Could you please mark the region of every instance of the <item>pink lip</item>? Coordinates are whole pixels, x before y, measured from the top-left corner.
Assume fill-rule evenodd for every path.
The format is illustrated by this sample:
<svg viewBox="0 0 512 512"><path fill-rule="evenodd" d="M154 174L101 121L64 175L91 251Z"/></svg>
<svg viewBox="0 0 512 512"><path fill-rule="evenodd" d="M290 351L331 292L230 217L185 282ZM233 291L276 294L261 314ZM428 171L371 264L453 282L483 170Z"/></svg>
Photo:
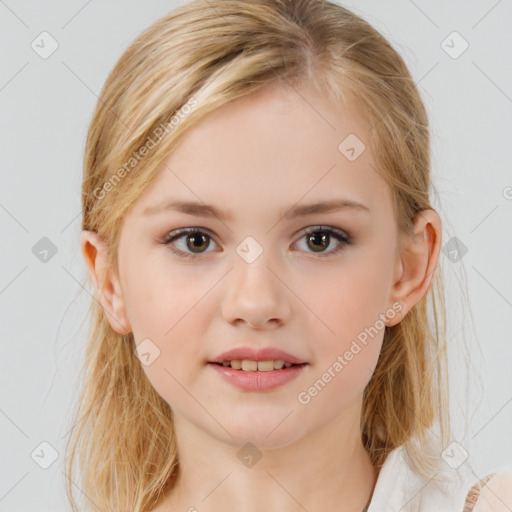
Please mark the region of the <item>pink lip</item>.
<svg viewBox="0 0 512 512"><path fill-rule="evenodd" d="M300 359L286 352L274 347L269 347L258 349L248 346L242 346L230 350L219 355L214 359L208 362L215 363L222 363L226 361L239 360L263 361L280 360L294 364L300 365L306 363L306 361Z"/></svg>
<svg viewBox="0 0 512 512"><path fill-rule="evenodd" d="M236 370L230 367L225 367L215 363L210 363L208 366L212 367L215 371L219 372L220 376L228 382L238 388L245 391L269 391L285 384L298 377L303 370L307 365L307 363L296 366L269 371L252 371Z"/></svg>

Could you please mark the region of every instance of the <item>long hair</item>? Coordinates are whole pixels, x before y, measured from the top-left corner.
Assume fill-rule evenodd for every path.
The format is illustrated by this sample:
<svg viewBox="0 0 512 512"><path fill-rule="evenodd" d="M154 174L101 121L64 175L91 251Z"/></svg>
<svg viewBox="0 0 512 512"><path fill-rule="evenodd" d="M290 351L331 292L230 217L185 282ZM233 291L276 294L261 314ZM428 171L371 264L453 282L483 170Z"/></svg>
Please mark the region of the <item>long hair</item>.
<svg viewBox="0 0 512 512"><path fill-rule="evenodd" d="M177 8L141 33L122 55L104 83L88 132L83 166L82 229L98 232L109 248L109 267L116 273L119 236L123 215L148 185L181 136L209 112L274 82L296 87L306 85L337 102L356 105L370 128L361 137L373 153L379 174L390 184L397 226L402 234L411 234L417 213L431 207L430 146L428 120L424 104L403 59L385 38L361 17L333 2L317 0L193 0ZM150 384L135 354L134 335L120 335L112 329L97 299L90 301L90 328L73 427L66 449L67 492L74 511L78 510L72 491L74 463L78 460L81 476L80 487L89 506L105 511L150 511L164 492L173 487L179 469L172 411ZM446 355L445 304L442 273L438 265L427 293L396 326L386 327L380 358L364 393L361 420L362 441L375 467L380 467L391 450L403 444L412 468L425 479L434 477L441 462L439 447L446 446L450 433Z"/></svg>

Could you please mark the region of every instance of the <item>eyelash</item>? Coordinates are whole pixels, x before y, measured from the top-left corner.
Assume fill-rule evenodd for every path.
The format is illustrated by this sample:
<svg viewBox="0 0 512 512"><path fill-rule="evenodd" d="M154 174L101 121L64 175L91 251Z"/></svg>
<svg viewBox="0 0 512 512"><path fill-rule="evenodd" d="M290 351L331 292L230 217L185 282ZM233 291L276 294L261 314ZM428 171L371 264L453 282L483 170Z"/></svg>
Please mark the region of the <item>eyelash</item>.
<svg viewBox="0 0 512 512"><path fill-rule="evenodd" d="M315 253L321 258L326 258L336 254L343 250L345 245L350 245L352 242L351 236L342 231L335 228L323 226L314 226L316 227L305 229L303 231L302 236L299 240L306 236L310 236L316 233L327 233L341 243L337 248L326 253ZM191 254L172 247L172 242L191 234L204 234L209 237L210 240L214 240L207 231L200 228L183 228L171 232L158 242L164 245L168 245L170 250L181 257L192 260L210 251L203 253ZM311 254L316 254L312 252Z"/></svg>

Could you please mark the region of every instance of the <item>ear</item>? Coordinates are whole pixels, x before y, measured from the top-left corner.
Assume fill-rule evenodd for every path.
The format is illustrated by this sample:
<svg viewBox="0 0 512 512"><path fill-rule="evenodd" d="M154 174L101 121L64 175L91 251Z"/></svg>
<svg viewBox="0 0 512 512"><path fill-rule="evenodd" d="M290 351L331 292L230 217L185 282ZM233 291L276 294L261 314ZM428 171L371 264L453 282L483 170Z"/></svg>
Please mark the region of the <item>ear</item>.
<svg viewBox="0 0 512 512"><path fill-rule="evenodd" d="M129 334L132 330L126 312L125 302L120 285L119 279L112 270L108 268L108 253L105 241L96 233L92 231L82 230L80 237L80 245L83 256L89 272L89 276L95 287L101 305L113 330L121 334Z"/></svg>
<svg viewBox="0 0 512 512"><path fill-rule="evenodd" d="M394 319L388 319L386 325L392 326L400 322L413 307L428 291L438 261L441 248L442 230L440 217L434 209L426 209L418 212L415 222L414 234L403 238L395 273L391 297L392 302L401 304L402 308L399 315L395 315Z"/></svg>

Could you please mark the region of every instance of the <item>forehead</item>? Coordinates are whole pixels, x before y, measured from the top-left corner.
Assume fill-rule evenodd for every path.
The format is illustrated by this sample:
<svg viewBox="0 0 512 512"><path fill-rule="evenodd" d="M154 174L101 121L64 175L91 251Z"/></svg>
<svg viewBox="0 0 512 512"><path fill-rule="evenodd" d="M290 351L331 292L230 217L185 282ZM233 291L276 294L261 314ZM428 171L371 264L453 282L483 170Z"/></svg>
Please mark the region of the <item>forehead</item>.
<svg viewBox="0 0 512 512"><path fill-rule="evenodd" d="M267 209L281 209L283 204L343 198L368 204L380 204L380 208L389 208L391 203L387 186L380 176L369 146L369 128L357 111L316 92L280 85L270 85L250 95L233 101L209 113L184 134L152 182L144 192L134 209L140 213L150 205L170 199L201 201L234 211L255 213L263 206Z"/></svg>

